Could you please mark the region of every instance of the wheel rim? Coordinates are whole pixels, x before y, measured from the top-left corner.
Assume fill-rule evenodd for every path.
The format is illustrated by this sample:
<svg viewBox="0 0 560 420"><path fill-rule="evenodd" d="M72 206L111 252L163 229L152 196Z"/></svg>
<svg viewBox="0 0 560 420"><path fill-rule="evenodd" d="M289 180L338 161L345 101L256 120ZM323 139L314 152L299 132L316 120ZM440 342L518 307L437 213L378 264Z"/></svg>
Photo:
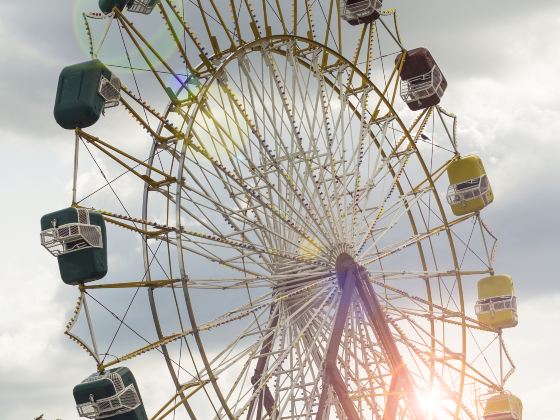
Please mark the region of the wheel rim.
<svg viewBox="0 0 560 420"><path fill-rule="evenodd" d="M195 316L195 311L193 310L189 300L188 287L187 283L186 282L183 286L185 287L187 293L186 296L187 302L187 306L191 306L192 314L194 318ZM239 54L244 54L247 50L248 48L246 45ZM227 61L229 62L234 61L236 57L236 53ZM183 160L185 158L186 152L188 148L186 147L185 147L183 156ZM186 268L185 270L185 276L189 275L188 274L188 270ZM422 267L424 271L428 271L427 270L424 264L423 267ZM385 104L390 106L386 100L385 98L384 100ZM179 173L178 178L179 178L183 177L181 173ZM431 373L430 376L433 381L433 373ZM309 243L312 250L314 246L310 243ZM185 264L188 268L188 262L185 262ZM433 191L435 192L433 193L437 195L437 191ZM374 404L372 405L379 406L379 404L378 404ZM320 47L317 43L316 46L320 48ZM404 124L401 123L403 128L404 128ZM372 85L372 89L376 90ZM401 188L401 190L401 196L403 193ZM464 311L464 307L460 308ZM202 341L200 344L203 347ZM443 212L443 217L445 217L445 215ZM260 45L262 41L258 43ZM343 59L340 56L339 59ZM359 69L355 71L359 72ZM408 137L410 137L410 134L408 134ZM439 198L437 198L437 199L439 203ZM209 376L215 376L213 374ZM280 37L278 38L282 38L284 37ZM310 238L306 238L304 239L308 239ZM294 245L293 242L292 245ZM204 349L201 350L204 351ZM400 189L400 184L399 187Z"/></svg>

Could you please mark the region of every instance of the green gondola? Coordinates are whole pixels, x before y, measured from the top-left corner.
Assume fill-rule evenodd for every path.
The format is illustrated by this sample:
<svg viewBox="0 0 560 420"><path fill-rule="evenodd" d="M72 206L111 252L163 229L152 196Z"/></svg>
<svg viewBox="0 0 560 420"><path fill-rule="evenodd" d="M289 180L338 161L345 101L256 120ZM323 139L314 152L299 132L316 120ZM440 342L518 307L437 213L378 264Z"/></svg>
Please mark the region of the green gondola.
<svg viewBox="0 0 560 420"><path fill-rule="evenodd" d="M60 126L66 129L86 128L96 123L105 109L118 104L120 99L120 80L112 74L102 62L98 60L89 61L69 66L63 69L59 78L54 110L55 119Z"/></svg>
<svg viewBox="0 0 560 420"><path fill-rule="evenodd" d="M107 243L105 223L101 215L86 209L69 208L47 214L41 218L41 244L57 257L62 280L67 284L75 285L100 279L106 275L108 269L107 258Z"/></svg>
<svg viewBox="0 0 560 420"><path fill-rule="evenodd" d="M138 386L132 373L127 367L120 367L119 368L108 370L102 374L94 373L79 384L74 387L73 393L79 415L83 417L94 419L129 420L148 420L139 391Z"/></svg>

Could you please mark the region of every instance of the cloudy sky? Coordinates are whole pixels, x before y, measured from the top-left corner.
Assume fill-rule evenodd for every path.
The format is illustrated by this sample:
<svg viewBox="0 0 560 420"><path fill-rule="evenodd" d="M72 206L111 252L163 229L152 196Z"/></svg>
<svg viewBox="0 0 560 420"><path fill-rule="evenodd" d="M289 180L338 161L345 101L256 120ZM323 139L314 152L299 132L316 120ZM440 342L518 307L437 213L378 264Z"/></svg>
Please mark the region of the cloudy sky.
<svg viewBox="0 0 560 420"><path fill-rule="evenodd" d="M537 2L503 1L386 0L385 5L398 7L406 46L424 45L429 47L449 81L445 107L459 114L461 147L483 155L496 195L496 201L485 213L486 220L500 237L496 270L512 274L516 282L520 317L519 326L505 334L519 368L509 387L524 400L526 419L552 420L558 417L555 403L560 390L560 364L557 354L560 317L560 287L556 267L560 252L560 222L556 214L560 203L560 188L556 182L560 177L560 102L558 98L557 75L560 64L560 2L551 0ZM8 420L30 419L42 413L49 419L76 419L70 388L89 373L84 367L84 355L62 336L63 327L73 304L74 292L60 282L55 262L38 244L38 222L41 215L69 202L71 167L71 136L56 125L52 117L52 106L59 70L67 64L85 60L86 55L77 40L74 7L95 2L63 0L55 3L36 0L25 2L2 0L0 4L0 94L0 175L2 202L0 211L3 241L0 246L3 288L0 294L0 418Z"/></svg>

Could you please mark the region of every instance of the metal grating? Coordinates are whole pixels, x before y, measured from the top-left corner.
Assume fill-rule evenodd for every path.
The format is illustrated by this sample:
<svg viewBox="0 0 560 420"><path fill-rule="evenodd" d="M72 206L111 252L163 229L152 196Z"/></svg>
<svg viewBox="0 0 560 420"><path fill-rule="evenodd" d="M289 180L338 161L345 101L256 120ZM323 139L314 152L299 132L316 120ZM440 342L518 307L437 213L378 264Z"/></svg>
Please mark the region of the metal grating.
<svg viewBox="0 0 560 420"><path fill-rule="evenodd" d="M103 98L105 100L104 109L114 107L119 105L120 101L120 97L121 83L119 78L113 75L112 75L110 80L105 77L102 77L100 82L99 89L99 93Z"/></svg>
<svg viewBox="0 0 560 420"><path fill-rule="evenodd" d="M90 210L79 208L76 209L78 216L78 223L83 224L90 224L89 211Z"/></svg>
<svg viewBox="0 0 560 420"><path fill-rule="evenodd" d="M128 10L131 12L145 14L150 14L153 10L160 2L160 0L135 0L128 6Z"/></svg>
<svg viewBox="0 0 560 420"><path fill-rule="evenodd" d="M93 375L85 379L82 383L89 383L107 379L113 384L116 395L95 401L92 394L90 397L90 402L77 405L77 410L80 416L95 419L109 418L114 416L132 411L139 407L141 403L139 396L133 384L131 384L125 387L121 376L115 373L108 373L100 375Z"/></svg>
<svg viewBox="0 0 560 420"><path fill-rule="evenodd" d="M443 79L443 74L437 65L434 65L430 72L414 77L410 79L401 81L400 92L401 98L407 103L411 103L437 95L439 99L442 97L444 92Z"/></svg>
<svg viewBox="0 0 560 420"><path fill-rule="evenodd" d="M484 200L488 200L487 194L490 188L490 187L487 175L483 175L482 177L476 178L457 184L451 185L448 187L447 200L450 205L462 202L464 202L479 198L483 198Z"/></svg>
<svg viewBox="0 0 560 420"><path fill-rule="evenodd" d="M92 225L87 225L79 223L71 223L59 227L55 227L42 231L40 235L41 241L41 245L45 247L52 255L57 256L89 248L103 248L103 240L100 226Z"/></svg>

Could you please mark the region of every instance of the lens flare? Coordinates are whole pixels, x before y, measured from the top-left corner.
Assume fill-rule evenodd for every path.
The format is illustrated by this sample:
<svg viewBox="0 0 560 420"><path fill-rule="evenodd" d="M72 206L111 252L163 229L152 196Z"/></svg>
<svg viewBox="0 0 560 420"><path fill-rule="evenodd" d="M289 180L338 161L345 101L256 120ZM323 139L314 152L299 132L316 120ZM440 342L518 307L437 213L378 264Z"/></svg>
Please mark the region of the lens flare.
<svg viewBox="0 0 560 420"><path fill-rule="evenodd" d="M450 403L449 399L445 397L444 393L439 388L434 388L430 389L426 389L419 392L419 398L420 404L428 420L441 419L449 417L450 409Z"/></svg>
<svg viewBox="0 0 560 420"><path fill-rule="evenodd" d="M84 19L84 14L93 13L97 15L100 12L97 0L75 0L73 3L73 25L76 41L83 52L87 57L90 53L90 45ZM149 37L149 41L155 48L164 60L169 60L176 51L175 44L171 38L165 25L159 25L154 28L153 35ZM128 58L125 50L121 42L114 45L105 43L100 54L100 58L107 64L128 65ZM109 19L87 18L95 50ZM128 55L134 66L141 65L144 63L142 56L136 48L128 48ZM113 20L111 31L119 32L117 22ZM128 44L129 40L126 33L123 29L123 35ZM122 39L117 34L115 39Z"/></svg>

